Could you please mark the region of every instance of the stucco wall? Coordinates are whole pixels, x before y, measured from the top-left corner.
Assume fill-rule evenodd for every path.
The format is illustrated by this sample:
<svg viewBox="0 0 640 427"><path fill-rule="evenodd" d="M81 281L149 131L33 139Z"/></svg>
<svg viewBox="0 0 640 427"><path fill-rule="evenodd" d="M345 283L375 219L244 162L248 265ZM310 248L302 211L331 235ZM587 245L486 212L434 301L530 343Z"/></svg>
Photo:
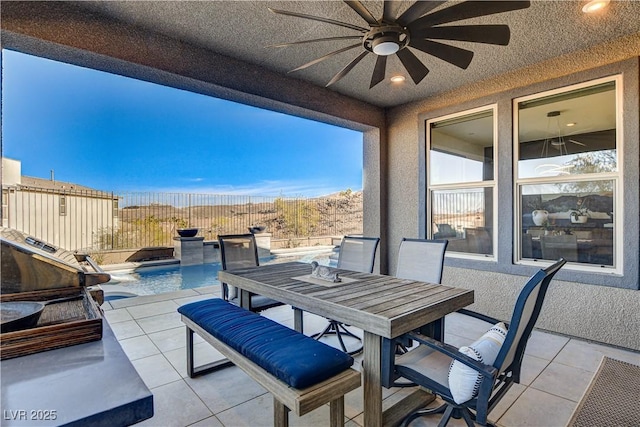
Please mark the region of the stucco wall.
<svg viewBox="0 0 640 427"><path fill-rule="evenodd" d="M387 187L386 174L386 138L384 130L374 129L363 133L363 162L365 166L363 172L363 188L367 190L363 191L363 228L365 236L374 236L381 237L381 242L387 241L387 231L385 226L387 209L385 196ZM379 245L373 272L382 272L387 271L387 248L383 243Z"/></svg>
<svg viewBox="0 0 640 427"><path fill-rule="evenodd" d="M561 271L551 286L538 326L542 329L633 349L640 350L640 294L638 288L638 199L639 123L638 54L640 50L640 33L587 50L557 58L535 66L459 89L438 97L398 107L387 112L388 143L387 240L390 274L395 271L397 247L402 237L425 237L425 196L425 152L424 119L498 102L499 175L498 194L502 202L499 220L498 262L469 261L446 259L443 283L474 289L476 302L471 309L499 318L507 319L510 315L516 295L534 269L516 265L511 262L513 231L502 225L511 223L513 201L512 164L511 98L621 72L625 73L624 118L624 225L625 265L624 274L618 276L589 274L576 271Z"/></svg>
<svg viewBox="0 0 640 427"><path fill-rule="evenodd" d="M640 291L582 284L558 280L553 280L549 288L541 314L536 327L546 330L631 349L640 350ZM494 272L452 267L445 267L443 277L443 284L473 289L475 293L475 302L469 309L503 320L510 318L518 293L526 281L525 277Z"/></svg>

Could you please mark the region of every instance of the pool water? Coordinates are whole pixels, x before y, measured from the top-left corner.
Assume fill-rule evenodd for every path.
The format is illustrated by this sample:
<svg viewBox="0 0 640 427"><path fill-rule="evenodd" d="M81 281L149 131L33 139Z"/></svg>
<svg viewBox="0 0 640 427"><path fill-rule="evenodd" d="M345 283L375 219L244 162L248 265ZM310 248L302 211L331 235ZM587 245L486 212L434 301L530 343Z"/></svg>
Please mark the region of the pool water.
<svg viewBox="0 0 640 427"><path fill-rule="evenodd" d="M105 300L113 300L124 296L141 295L151 295L188 289L219 285L217 275L221 267L221 263L212 263L199 265L183 266L176 264L161 266L140 268L130 272L115 272L111 273L112 280L102 286L105 292ZM297 261L309 263L316 261L324 265L335 265L335 261L329 257L330 253L322 253L318 254L311 254L300 257L285 257L277 256L259 260L261 265L280 262ZM118 287L109 287L114 284Z"/></svg>
<svg viewBox="0 0 640 427"><path fill-rule="evenodd" d="M112 283L116 284L126 289L127 292L139 295L150 295L175 291L215 285L219 284L217 278L217 274L221 267L219 263L207 264L185 266L180 266L179 264L163 266L143 268L130 273L113 273L111 282L107 283L107 286ZM108 289L105 285L103 288Z"/></svg>

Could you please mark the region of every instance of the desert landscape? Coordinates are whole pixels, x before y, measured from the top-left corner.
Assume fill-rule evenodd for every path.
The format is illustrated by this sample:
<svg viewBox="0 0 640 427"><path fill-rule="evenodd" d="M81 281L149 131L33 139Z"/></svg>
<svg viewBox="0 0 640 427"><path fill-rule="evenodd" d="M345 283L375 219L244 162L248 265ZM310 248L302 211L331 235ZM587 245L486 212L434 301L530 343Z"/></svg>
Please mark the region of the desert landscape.
<svg viewBox="0 0 640 427"><path fill-rule="evenodd" d="M123 249L156 246L173 246L173 240L179 228L198 228L198 235L208 240L214 240L222 234L246 233L249 227L264 227L264 232L272 233L272 246L277 247L291 247L324 244L330 244L332 236L362 233L363 208L361 191L347 190L317 198L304 198L225 196L190 195L188 204L183 200L161 200L151 202L147 199L145 204L137 203L135 198L121 197L117 227L101 230L97 238L96 247L101 250Z"/></svg>

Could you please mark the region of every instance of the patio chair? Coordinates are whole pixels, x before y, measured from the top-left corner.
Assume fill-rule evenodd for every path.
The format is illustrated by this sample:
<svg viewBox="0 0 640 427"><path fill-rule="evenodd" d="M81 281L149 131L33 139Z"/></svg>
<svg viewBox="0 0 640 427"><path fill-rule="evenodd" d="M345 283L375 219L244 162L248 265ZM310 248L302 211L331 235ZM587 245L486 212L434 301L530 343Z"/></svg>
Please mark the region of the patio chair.
<svg viewBox="0 0 640 427"><path fill-rule="evenodd" d="M578 262L578 252L577 239L575 235L568 235L540 235L540 241L542 258L548 260L553 260L562 257L568 261Z"/></svg>
<svg viewBox="0 0 640 427"><path fill-rule="evenodd" d="M222 235L218 236L223 270L231 270L235 269L259 266L259 262L256 242L254 234L239 234L235 235ZM254 294L250 294L249 311L256 312L284 304L263 296ZM236 288L221 282L223 299L237 305L242 306L240 299L241 295Z"/></svg>
<svg viewBox="0 0 640 427"><path fill-rule="evenodd" d="M437 230L438 231L434 233L434 238L436 239L440 239L448 237L454 237L458 236L454 228L449 224L443 223L445 224L436 224Z"/></svg>
<svg viewBox="0 0 640 427"><path fill-rule="evenodd" d="M534 274L525 285L517 299L510 323L506 325L486 316L480 316L485 320L495 324L486 334L469 346L458 348L418 333L412 332L405 335L419 343L418 347L397 358L394 351L394 340L383 340L383 362L382 383L389 388L398 378L403 378L430 390L445 402L440 407L417 411L408 415L401 425L406 426L417 417L440 413L444 414L438 426L444 427L452 417L463 418L469 427L474 427L474 421L481 425L488 425L487 416L514 383L519 383L525 347L539 315L550 281L566 261L562 258L552 265Z"/></svg>
<svg viewBox="0 0 640 427"><path fill-rule="evenodd" d="M400 244L398 255L398 263L395 276L404 279L440 284L442 279L444 256L449 241L442 239L417 239L403 238Z"/></svg>
<svg viewBox="0 0 640 427"><path fill-rule="evenodd" d="M354 271L371 273L373 270L379 238L369 237L345 236L341 243L338 261L336 268ZM341 349L346 353L352 355L361 352L363 348L362 343L362 339L347 329L345 325L340 322L330 319L328 325L322 332L312 335L312 337L327 344L331 345L331 341L327 339L334 335L337 339ZM345 337L349 337L359 343L358 347L349 351L344 341Z"/></svg>
<svg viewBox="0 0 640 427"><path fill-rule="evenodd" d="M465 228L465 234L467 241L468 246L468 250L470 253L483 254L492 254L492 238L490 233L488 229L484 227L477 227L475 228Z"/></svg>
<svg viewBox="0 0 640 427"><path fill-rule="evenodd" d="M417 239L403 238L400 244L398 255L398 263L395 277L405 279L431 283L440 284L442 279L444 260L448 241L443 239ZM435 338L442 339L442 333L436 333L435 330L443 330L444 324L443 319L435 322L427 326L432 329L428 333L423 328L423 333ZM401 342L397 341L396 353L400 354L406 353L412 344L411 340L405 340Z"/></svg>
<svg viewBox="0 0 640 427"><path fill-rule="evenodd" d="M354 271L372 273L374 266L377 248L380 239L376 237L348 236L344 236L340 247L337 267L343 269Z"/></svg>

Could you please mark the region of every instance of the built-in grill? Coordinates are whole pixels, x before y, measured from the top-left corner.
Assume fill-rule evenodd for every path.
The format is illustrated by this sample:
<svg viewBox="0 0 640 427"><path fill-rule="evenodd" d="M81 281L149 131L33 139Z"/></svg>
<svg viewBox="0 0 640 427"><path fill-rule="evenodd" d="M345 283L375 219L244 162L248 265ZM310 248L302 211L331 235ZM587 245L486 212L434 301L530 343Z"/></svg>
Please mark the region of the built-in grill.
<svg viewBox="0 0 640 427"><path fill-rule="evenodd" d="M101 305L103 298L102 291L91 287L110 280L110 275L103 272L87 255L75 254L14 230L0 227L1 259L0 307L2 328L0 335L0 359L6 359L100 339L103 331Z"/></svg>

